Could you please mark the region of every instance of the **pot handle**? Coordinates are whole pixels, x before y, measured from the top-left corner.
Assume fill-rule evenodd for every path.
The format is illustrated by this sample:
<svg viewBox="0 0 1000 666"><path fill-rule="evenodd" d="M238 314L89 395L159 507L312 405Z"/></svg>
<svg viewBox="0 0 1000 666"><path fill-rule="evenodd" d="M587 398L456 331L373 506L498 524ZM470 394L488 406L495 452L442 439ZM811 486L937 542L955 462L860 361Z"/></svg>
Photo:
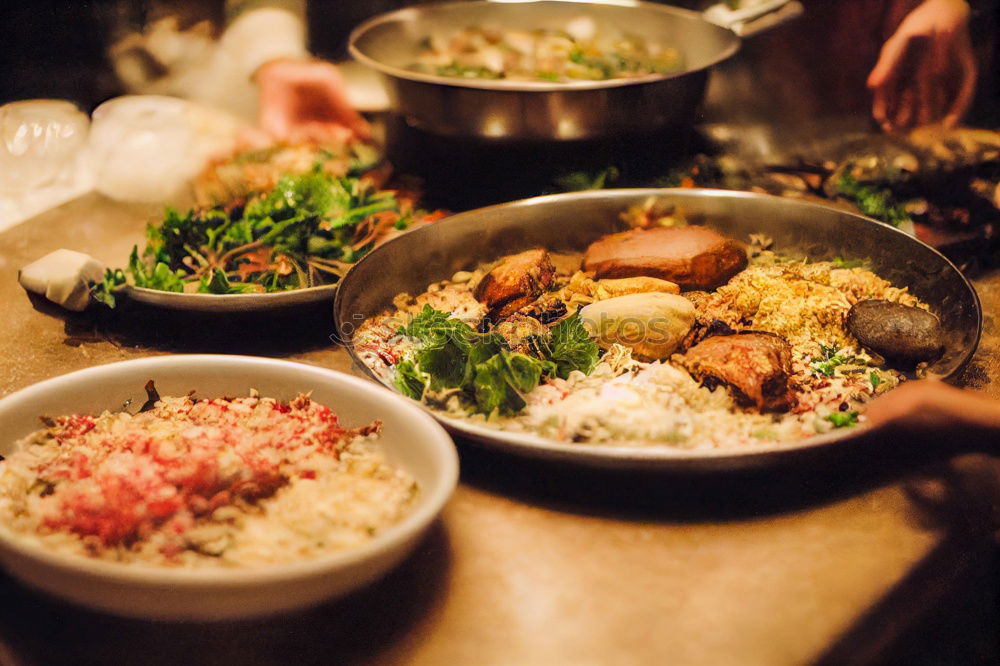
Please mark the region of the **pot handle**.
<svg viewBox="0 0 1000 666"><path fill-rule="evenodd" d="M805 11L802 3L797 0L757 0L744 7L731 8L729 2L719 2L708 7L702 14L707 21L731 30L741 38L750 37L778 26L799 16Z"/></svg>

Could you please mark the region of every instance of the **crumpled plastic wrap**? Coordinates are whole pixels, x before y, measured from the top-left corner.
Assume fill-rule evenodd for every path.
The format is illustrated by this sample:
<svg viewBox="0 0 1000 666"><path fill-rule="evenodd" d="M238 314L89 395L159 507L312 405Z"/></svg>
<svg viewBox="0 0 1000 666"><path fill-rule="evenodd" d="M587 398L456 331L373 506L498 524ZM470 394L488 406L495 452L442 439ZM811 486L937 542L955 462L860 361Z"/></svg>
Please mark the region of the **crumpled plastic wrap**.
<svg viewBox="0 0 1000 666"><path fill-rule="evenodd" d="M238 136L246 125L230 114L182 99L156 95L136 95L116 98L102 104L94 112L88 148L89 158L95 171L95 188L112 199L127 201L169 202L185 193L190 181L205 165L210 158L231 152L236 147Z"/></svg>

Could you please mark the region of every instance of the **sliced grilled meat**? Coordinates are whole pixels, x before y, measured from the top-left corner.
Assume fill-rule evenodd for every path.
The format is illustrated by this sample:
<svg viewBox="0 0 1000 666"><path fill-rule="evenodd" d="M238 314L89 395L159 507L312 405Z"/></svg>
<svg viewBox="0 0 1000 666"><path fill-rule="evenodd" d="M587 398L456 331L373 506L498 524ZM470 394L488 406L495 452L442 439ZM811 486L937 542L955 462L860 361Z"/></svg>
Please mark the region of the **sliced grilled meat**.
<svg viewBox="0 0 1000 666"><path fill-rule="evenodd" d="M770 411L777 412L786 411L792 407L795 401L788 382L791 369L791 345L779 335L762 332L744 332L706 338L682 355L673 357L684 365L692 375L710 387L721 384L726 385L735 401L742 406L753 406L764 412Z"/></svg>
<svg viewBox="0 0 1000 666"><path fill-rule="evenodd" d="M491 321L496 322L525 307L537 299L551 285L555 270L547 252L543 249L534 249L506 257L484 276L475 289L474 294L477 300L486 305L489 311L487 316Z"/></svg>
<svg viewBox="0 0 1000 666"><path fill-rule="evenodd" d="M676 283L683 289L712 289L722 285L747 266L746 250L738 241L727 238L708 228L695 226L681 228L663 227L648 229L636 229L606 236L591 244L584 255L583 265L584 271L594 271L597 279L645 276L658 278Z"/></svg>

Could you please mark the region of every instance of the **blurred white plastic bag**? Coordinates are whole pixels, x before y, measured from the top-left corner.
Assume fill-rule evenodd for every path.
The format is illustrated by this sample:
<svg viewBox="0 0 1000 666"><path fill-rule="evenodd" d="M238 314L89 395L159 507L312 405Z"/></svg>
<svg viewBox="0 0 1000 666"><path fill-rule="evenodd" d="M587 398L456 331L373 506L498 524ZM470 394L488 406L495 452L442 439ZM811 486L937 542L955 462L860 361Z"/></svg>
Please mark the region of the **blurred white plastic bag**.
<svg viewBox="0 0 1000 666"><path fill-rule="evenodd" d="M0 106L0 230L82 194L92 188L92 176L85 155L90 119L71 102L60 100L25 100Z"/></svg>
<svg viewBox="0 0 1000 666"><path fill-rule="evenodd" d="M168 202L186 191L190 180L204 167L209 159L233 151L244 124L228 113L177 98L155 95L135 95L116 98L102 104L94 111L89 142L89 155L94 165L96 190L114 199L128 201Z"/></svg>
<svg viewBox="0 0 1000 666"><path fill-rule="evenodd" d="M306 48L305 5L304 0L268 0L268 2L227 2L231 20L218 40L212 38L209 23L203 22L182 30L176 17L168 17L152 23L140 32L129 34L111 47L110 58L116 72L130 94L159 94L178 97L230 112L248 122L255 122L258 114L258 90L252 78L257 69L270 60L283 58L302 59L310 57Z"/></svg>

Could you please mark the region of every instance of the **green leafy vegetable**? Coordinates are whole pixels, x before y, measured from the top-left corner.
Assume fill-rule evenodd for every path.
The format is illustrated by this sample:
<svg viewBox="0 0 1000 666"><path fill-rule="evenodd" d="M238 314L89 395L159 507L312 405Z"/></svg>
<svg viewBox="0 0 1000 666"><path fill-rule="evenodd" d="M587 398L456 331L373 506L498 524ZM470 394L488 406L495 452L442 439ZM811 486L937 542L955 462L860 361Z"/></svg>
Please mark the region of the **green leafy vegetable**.
<svg viewBox="0 0 1000 666"><path fill-rule="evenodd" d="M555 363L557 368L556 373L558 377L565 379L574 369L589 375L598 362L600 354L598 346L590 338L578 312L560 322L551 329L551 337L547 345L543 349L548 359Z"/></svg>
<svg viewBox="0 0 1000 666"><path fill-rule="evenodd" d="M218 294L282 291L338 281L349 265L371 250L377 240L392 229L404 229L425 213L413 209L411 201L390 191L381 191L364 179L329 175L319 163L307 173L282 176L273 188L252 197L246 202L180 212L168 207L161 222L147 226L145 250L134 249L127 267L91 287L95 299L114 307L113 291L125 284L168 291L195 291Z"/></svg>
<svg viewBox="0 0 1000 666"><path fill-rule="evenodd" d="M428 380L423 374L419 372L415 364L409 360L403 360L395 366L396 374L394 384L404 395L413 399L418 400L422 399Z"/></svg>
<svg viewBox="0 0 1000 666"><path fill-rule="evenodd" d="M873 185L861 183L846 171L841 176L835 186L838 194L853 201L860 211L866 215L876 218L890 225L899 227L901 223L912 221L903 203L896 201L891 190Z"/></svg>
<svg viewBox="0 0 1000 666"><path fill-rule="evenodd" d="M521 393L529 392L538 386L543 376L552 376L555 372L555 366L552 362L532 357L522 353L514 353L501 350L494 358L498 356L503 360L504 377L512 388Z"/></svg>
<svg viewBox="0 0 1000 666"><path fill-rule="evenodd" d="M884 382L874 370L869 373L869 377L873 391L881 384Z"/></svg>
<svg viewBox="0 0 1000 666"><path fill-rule="evenodd" d="M865 261L860 259L850 260L845 260L839 257L837 257L831 260L831 267L837 269L847 269L863 267L867 264Z"/></svg>
<svg viewBox="0 0 1000 666"><path fill-rule="evenodd" d="M829 421L837 428L847 427L856 425L858 422L858 412L854 411L849 412L834 412L824 417Z"/></svg>
<svg viewBox="0 0 1000 666"><path fill-rule="evenodd" d="M502 73L484 66L466 66L453 61L447 65L435 68L434 71L439 76L482 79L487 79L491 80L503 78Z"/></svg>
<svg viewBox="0 0 1000 666"><path fill-rule="evenodd" d="M116 306L115 290L127 283L125 272L120 269L106 269L104 276L101 282L96 284L92 290L92 297L99 302L111 308Z"/></svg>
<svg viewBox="0 0 1000 666"><path fill-rule="evenodd" d="M619 179L620 171L616 166L610 166L604 169L595 172L579 171L570 172L556 178L556 184L562 191L573 191L596 190L602 189Z"/></svg>
<svg viewBox="0 0 1000 666"><path fill-rule="evenodd" d="M221 270L212 270L211 275L203 275L198 291L201 293L228 294L251 293L255 291L254 286L240 283L235 284L231 283L225 272Z"/></svg>
<svg viewBox="0 0 1000 666"><path fill-rule="evenodd" d="M820 345L821 353L821 357L811 357L811 367L813 376L818 376L833 377L835 373L836 368L842 365L850 365L859 363L857 357L846 355L841 355L839 348L835 345L829 347L821 343Z"/></svg>
<svg viewBox="0 0 1000 666"><path fill-rule="evenodd" d="M151 267L140 260L137 247L133 247L128 266L127 273L132 276L136 286L152 289L175 292L183 292L184 282L182 278L183 273L179 269L176 273L165 263L157 260Z"/></svg>
<svg viewBox="0 0 1000 666"><path fill-rule="evenodd" d="M475 365L475 373L472 384L477 411L487 414L506 406L508 411L515 412L520 410L525 404L523 400L505 380L503 359L500 354L496 354L485 362Z"/></svg>
<svg viewBox="0 0 1000 666"><path fill-rule="evenodd" d="M590 340L577 313L555 326L548 336L534 339L532 349L538 350L537 355L511 351L502 336L494 333L478 333L466 324L426 305L423 310L399 330L400 334L416 339L416 349L405 359L396 365L395 386L410 398L421 399L430 391L457 390L466 405L475 412L510 414L520 411L526 405L523 396L534 389L547 377L565 377L574 370L590 373L598 362L599 352L597 345Z"/></svg>
<svg viewBox="0 0 1000 666"><path fill-rule="evenodd" d="M554 364L523 354L502 349L485 361L475 365L475 374L473 380L473 389L477 411L488 414L496 410L507 415L520 411L526 404L522 396L537 387L544 376L551 376L554 371Z"/></svg>

